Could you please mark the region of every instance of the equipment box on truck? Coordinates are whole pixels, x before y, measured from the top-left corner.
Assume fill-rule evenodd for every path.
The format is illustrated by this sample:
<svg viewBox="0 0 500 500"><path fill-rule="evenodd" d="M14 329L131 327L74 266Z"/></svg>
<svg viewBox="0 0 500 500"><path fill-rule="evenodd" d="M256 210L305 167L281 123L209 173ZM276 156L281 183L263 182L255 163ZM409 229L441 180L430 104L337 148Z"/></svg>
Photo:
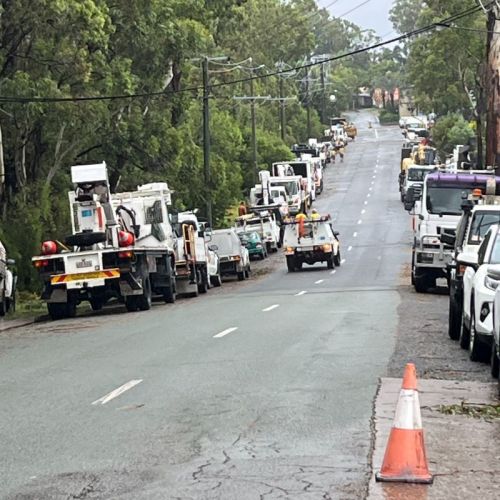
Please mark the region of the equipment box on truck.
<svg viewBox="0 0 500 500"><path fill-rule="evenodd" d="M228 229L221 229L213 231L211 245L213 249L217 251L220 261L220 269L222 276L236 275L240 281L249 277L250 269L250 262L248 250L242 244L234 228Z"/></svg>

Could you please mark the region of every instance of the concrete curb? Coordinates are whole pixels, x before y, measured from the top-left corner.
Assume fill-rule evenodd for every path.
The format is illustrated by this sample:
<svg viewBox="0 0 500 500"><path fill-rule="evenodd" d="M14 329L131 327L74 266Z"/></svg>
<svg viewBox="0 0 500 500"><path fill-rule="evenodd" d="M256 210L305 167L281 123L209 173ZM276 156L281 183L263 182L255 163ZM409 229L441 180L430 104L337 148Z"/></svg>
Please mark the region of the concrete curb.
<svg viewBox="0 0 500 500"><path fill-rule="evenodd" d="M496 499L500 488L500 467L498 463L500 444L496 437L500 429L500 422L474 418L463 415L448 415L437 410L440 405L454 405L463 402L480 405L497 404L497 384L447 380L422 379L418 381L421 408L427 456L434 479L434 485L413 485L401 483L376 483L374 474L380 469L388 437L393 420L401 384L401 379L391 378L382 378L379 391L375 401L375 442L371 462L373 468L368 491L368 499L372 500L473 498Z"/></svg>
<svg viewBox="0 0 500 500"><path fill-rule="evenodd" d="M14 329L34 324L36 322L36 318L26 318L28 319L8 320L0 320L0 333Z"/></svg>

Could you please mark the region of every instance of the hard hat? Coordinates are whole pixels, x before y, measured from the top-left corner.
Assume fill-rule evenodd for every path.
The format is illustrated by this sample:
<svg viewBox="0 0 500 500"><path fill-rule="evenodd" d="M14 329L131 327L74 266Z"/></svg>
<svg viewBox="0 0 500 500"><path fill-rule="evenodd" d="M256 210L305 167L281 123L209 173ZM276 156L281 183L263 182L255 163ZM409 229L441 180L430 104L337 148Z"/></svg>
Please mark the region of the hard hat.
<svg viewBox="0 0 500 500"><path fill-rule="evenodd" d="M318 213L316 209L312 209L312 213Z"/></svg>

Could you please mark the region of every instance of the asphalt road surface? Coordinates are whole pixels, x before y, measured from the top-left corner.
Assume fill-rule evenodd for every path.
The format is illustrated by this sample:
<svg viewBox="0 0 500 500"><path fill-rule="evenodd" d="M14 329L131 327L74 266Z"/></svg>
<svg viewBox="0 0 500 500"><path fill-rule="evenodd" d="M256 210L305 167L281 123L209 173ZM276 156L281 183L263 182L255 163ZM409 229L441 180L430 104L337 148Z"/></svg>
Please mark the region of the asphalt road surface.
<svg viewBox="0 0 500 500"><path fill-rule="evenodd" d="M379 376L383 376L394 349L398 318L400 272L408 258L408 217L402 209L396 183L402 138L398 127L368 127L369 113L354 116L361 135L348 147L345 162L326 169L326 189L315 205L323 213L331 213L341 237L343 264L332 272L324 266L305 267L301 273L286 273L285 257L272 273L243 284L227 286L199 298L179 300L175 305L156 304L151 312L108 314L40 324L0 336L0 498L121 498L125 499L206 498L242 499L275 498L363 498L369 477L372 407Z"/></svg>

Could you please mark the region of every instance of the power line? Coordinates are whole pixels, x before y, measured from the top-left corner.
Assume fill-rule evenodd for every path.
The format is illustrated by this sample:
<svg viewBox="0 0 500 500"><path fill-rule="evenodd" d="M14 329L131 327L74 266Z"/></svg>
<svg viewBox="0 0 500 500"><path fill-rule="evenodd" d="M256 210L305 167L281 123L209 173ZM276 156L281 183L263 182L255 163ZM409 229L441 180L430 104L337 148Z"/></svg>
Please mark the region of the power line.
<svg viewBox="0 0 500 500"><path fill-rule="evenodd" d="M341 18L350 14L371 1L372 0L366 0L364 1L358 5L352 8L343 14L337 17Z"/></svg>
<svg viewBox="0 0 500 500"><path fill-rule="evenodd" d="M314 67L328 62L332 62L357 55L388 45L395 43L426 33L446 24L464 18L481 11L481 6L475 6L447 18L418 29L414 30L385 41L378 42L369 46L360 48L316 62L312 62L295 66L285 70L278 70L267 73L245 77L224 82L220 82L211 84L211 88L225 87L247 82L254 80L259 80L271 77L289 74L293 71L297 71ZM190 93L203 91L204 86L194 86L176 90L168 89L162 91L99 96L63 97L26 97L0 96L0 103L20 103L18 104L41 103L87 102L96 101L108 101L124 99L134 99L148 97L152 98L157 97L165 97L181 93ZM491 0L487 5L488 6L493 4L495 0Z"/></svg>

